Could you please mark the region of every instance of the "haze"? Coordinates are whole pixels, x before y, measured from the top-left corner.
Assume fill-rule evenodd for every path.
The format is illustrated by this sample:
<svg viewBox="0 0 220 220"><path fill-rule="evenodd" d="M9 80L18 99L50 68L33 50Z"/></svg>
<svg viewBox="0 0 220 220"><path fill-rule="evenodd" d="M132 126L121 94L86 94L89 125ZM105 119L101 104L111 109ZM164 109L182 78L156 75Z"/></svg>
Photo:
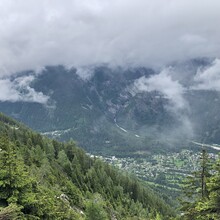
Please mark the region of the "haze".
<svg viewBox="0 0 220 220"><path fill-rule="evenodd" d="M60 64L71 66L79 67L103 64L126 66L145 66L160 67L174 60L183 60L198 57L213 57L215 58L220 56L220 30L218 26L220 19L220 1L216 0L196 0L192 1L188 0L156 0L152 1L148 0L86 0L82 1L76 0L67 0L63 1L55 0L51 1L47 0L19 0L15 1L9 0L1 0L0 5L0 75L3 76L24 70L31 69L39 70L46 65L55 65Z"/></svg>

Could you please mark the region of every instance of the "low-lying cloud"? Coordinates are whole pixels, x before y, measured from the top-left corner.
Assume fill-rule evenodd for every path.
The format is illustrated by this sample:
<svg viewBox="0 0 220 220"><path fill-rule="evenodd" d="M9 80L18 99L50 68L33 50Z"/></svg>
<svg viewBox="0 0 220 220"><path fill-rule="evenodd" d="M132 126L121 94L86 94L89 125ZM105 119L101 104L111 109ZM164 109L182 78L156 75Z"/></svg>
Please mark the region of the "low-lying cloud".
<svg viewBox="0 0 220 220"><path fill-rule="evenodd" d="M160 74L153 75L148 78L144 77L142 77L135 81L134 86L136 90L141 92L144 91L148 92L157 91L161 93L165 98L169 99L173 108L176 109L180 110L186 108L187 104L183 96L183 95L185 91L184 87L176 80L172 79L172 68L166 68L159 73Z"/></svg>
<svg viewBox="0 0 220 220"><path fill-rule="evenodd" d="M24 85L19 81L10 79L5 77L17 72L30 69L37 70L47 65L57 65L62 64L69 67L74 67L78 69L77 73L84 79L89 79L91 73L84 67L105 64L115 66L119 65L127 67L132 66L160 67L174 60L185 60L197 57L220 57L220 30L216 25L220 18L220 1L196 0L192 1L180 0L153 0L86 0L82 1L76 0L51 0L21 0L17 1L9 0L0 0L0 78L0 100L16 101L20 100L44 103L48 102L48 97L30 87L28 83ZM171 100L176 109L182 109L186 105L183 95L185 89L167 69L158 74L148 79L144 78L137 82L142 89L148 91L158 90ZM194 80L194 86L190 89L211 89L220 90L220 81L217 69L220 67L218 58L210 69L198 72Z"/></svg>
<svg viewBox="0 0 220 220"><path fill-rule="evenodd" d="M15 78L16 79L4 78L0 79L0 102L8 101L13 102L21 101L26 102L33 102L42 104L47 105L49 98L49 97L40 92L35 91L35 89L30 86L31 82L36 78L32 75L28 76L23 76Z"/></svg>
<svg viewBox="0 0 220 220"><path fill-rule="evenodd" d="M184 96L187 92L195 90L205 90L210 91L208 90L220 92L220 59L216 59L209 65L200 67L198 64L197 69L193 74L190 69L184 71L189 71L192 77L188 78L188 72L184 72L182 71L178 72L178 69L170 67L169 68L165 68L157 74L152 75L148 78L144 76L135 81L134 86L134 92L148 92L157 91L161 93L164 97L170 100L170 103L174 109L178 110L185 109L189 108L188 104ZM184 78L184 74L186 79L188 79L188 83L186 85ZM183 81L184 83L180 82Z"/></svg>
<svg viewBox="0 0 220 220"><path fill-rule="evenodd" d="M93 77L94 72L94 68L90 67L78 67L76 71L76 73L80 78L84 80L88 80L91 79L92 75Z"/></svg>
<svg viewBox="0 0 220 220"><path fill-rule="evenodd" d="M207 68L203 70L198 69L197 73L194 78L194 83L195 85L191 87L191 89L196 90L212 90L219 91L220 93L220 61L219 59L215 59L210 67Z"/></svg>

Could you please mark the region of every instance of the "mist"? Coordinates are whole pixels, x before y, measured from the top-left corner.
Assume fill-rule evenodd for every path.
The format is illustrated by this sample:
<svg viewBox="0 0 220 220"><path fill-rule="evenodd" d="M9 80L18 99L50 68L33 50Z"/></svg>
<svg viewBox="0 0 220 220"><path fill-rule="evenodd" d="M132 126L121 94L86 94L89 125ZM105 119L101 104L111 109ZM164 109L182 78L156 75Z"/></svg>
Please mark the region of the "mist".
<svg viewBox="0 0 220 220"><path fill-rule="evenodd" d="M30 86L31 82L33 82L36 76L32 75L28 75L30 76L21 76L17 77L14 79L10 78L6 78L0 79L0 101L19 102L17 101L28 102L32 102L39 103L45 105L47 105L48 99L49 101L49 96L45 95L41 92L34 91L36 90Z"/></svg>
<svg viewBox="0 0 220 220"><path fill-rule="evenodd" d="M16 1L8 0L1 0L0 6L0 101L19 102L35 102L47 106L50 101L50 96L34 89L31 84L36 80L36 73L43 73L42 69L46 66L64 65L67 69L76 68L78 75L87 82L92 76L96 66L107 65L111 68L120 67L124 69L143 67L154 69L155 74L148 77L144 76L136 80L132 86L134 92L151 92L156 91L169 101L166 108L182 122L182 133L186 132L193 133L193 123L187 118L191 110L186 97L187 92L200 90L209 91L220 91L220 30L217 25L220 18L220 2L216 0L211 1L205 0L177 0L156 0L152 1L148 0L89 0L82 1L76 0L56 1L42 0L37 1L31 0L27 1L21 0ZM214 61L204 68L198 68L191 70L178 68L171 64L176 62L183 63L188 60L202 57L206 57ZM16 73L33 69L33 75L15 77Z"/></svg>
<svg viewBox="0 0 220 220"><path fill-rule="evenodd" d="M23 0L16 1L8 0L2 0L0 3L0 76L10 75L19 71L30 69L36 70L47 65L62 65L78 67L93 65L107 64L113 66L145 66L160 67L165 65L170 62L177 60L184 60L197 57L220 57L220 29L216 26L220 18L219 10L220 8L220 2L217 0L210 1L206 0L196 0L192 1L180 0L179 1L169 0L165 1L161 0L139 0L135 1L129 0L84 0L86 1L70 0L63 1L57 0L53 1L45 0L36 1L32 0L27 1Z"/></svg>

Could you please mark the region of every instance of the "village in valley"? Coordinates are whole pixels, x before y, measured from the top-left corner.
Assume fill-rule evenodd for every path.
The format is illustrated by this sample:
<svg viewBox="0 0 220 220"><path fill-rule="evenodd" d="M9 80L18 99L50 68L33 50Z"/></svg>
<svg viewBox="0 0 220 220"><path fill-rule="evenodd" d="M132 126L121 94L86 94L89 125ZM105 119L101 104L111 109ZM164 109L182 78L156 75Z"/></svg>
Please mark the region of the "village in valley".
<svg viewBox="0 0 220 220"><path fill-rule="evenodd" d="M95 157L100 159L114 166L131 174L135 175L139 178L149 183L155 184L159 186L161 185L174 189L179 190L183 179L199 169L200 165L201 152L199 151L197 152L190 150L185 149L178 152L163 154L155 154L142 157L125 157L127 158L112 156L98 156L90 155L91 157ZM208 153L210 160L216 160L218 157L218 153Z"/></svg>

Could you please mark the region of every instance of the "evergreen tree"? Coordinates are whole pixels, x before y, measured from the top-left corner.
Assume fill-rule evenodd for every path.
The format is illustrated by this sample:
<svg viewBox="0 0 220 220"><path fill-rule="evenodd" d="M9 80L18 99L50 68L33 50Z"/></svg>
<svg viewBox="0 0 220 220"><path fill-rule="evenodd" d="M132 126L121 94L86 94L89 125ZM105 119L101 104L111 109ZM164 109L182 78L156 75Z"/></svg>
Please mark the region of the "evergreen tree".
<svg viewBox="0 0 220 220"><path fill-rule="evenodd" d="M10 204L10 205L4 208L0 208L0 220L21 220L25 219L23 213L21 211L21 207L19 207L15 204Z"/></svg>
<svg viewBox="0 0 220 220"><path fill-rule="evenodd" d="M183 194L183 198L179 199L182 206L180 211L183 211L183 219L191 220L194 219L202 219L202 213L198 210L197 206L200 202L205 200L208 199L207 180L210 176L210 164L208 155L205 149L203 149L201 153L200 162L200 168L199 170L192 173L192 175L188 176L186 180L184 181Z"/></svg>
<svg viewBox="0 0 220 220"><path fill-rule="evenodd" d="M206 216L206 219L215 220L219 220L220 218L220 159L218 159L213 168L214 168L214 174L209 178L207 182L207 186L209 194L209 198L203 201L200 201L197 206L197 210L202 213L203 213L203 216Z"/></svg>
<svg viewBox="0 0 220 220"><path fill-rule="evenodd" d="M166 206L162 200L138 180L133 179L130 175L126 175L111 166L106 164L102 161L93 159L86 155L84 151L79 148L72 142L66 143L62 143L42 137L14 121L5 117L0 114L0 219L61 219L65 220L70 219L117 219L151 219L160 218L157 216L172 216L172 210Z"/></svg>
<svg viewBox="0 0 220 220"><path fill-rule="evenodd" d="M202 153L200 158L201 174L201 196L203 199L208 197L207 182L207 178L211 177L210 176L210 163L208 154L206 150L204 149L203 148Z"/></svg>
<svg viewBox="0 0 220 220"><path fill-rule="evenodd" d="M95 194L94 197L93 201L89 201L87 204L86 211L87 216L86 220L107 220L109 219L107 214L103 207L103 201L100 195L99 194Z"/></svg>
<svg viewBox="0 0 220 220"><path fill-rule="evenodd" d="M21 202L29 198L25 198L26 193L31 192L32 185L31 180L29 177L24 164L22 160L19 158L17 156L14 144L10 141L9 140L7 136L4 136L0 138L0 198L9 204L12 203Z"/></svg>

